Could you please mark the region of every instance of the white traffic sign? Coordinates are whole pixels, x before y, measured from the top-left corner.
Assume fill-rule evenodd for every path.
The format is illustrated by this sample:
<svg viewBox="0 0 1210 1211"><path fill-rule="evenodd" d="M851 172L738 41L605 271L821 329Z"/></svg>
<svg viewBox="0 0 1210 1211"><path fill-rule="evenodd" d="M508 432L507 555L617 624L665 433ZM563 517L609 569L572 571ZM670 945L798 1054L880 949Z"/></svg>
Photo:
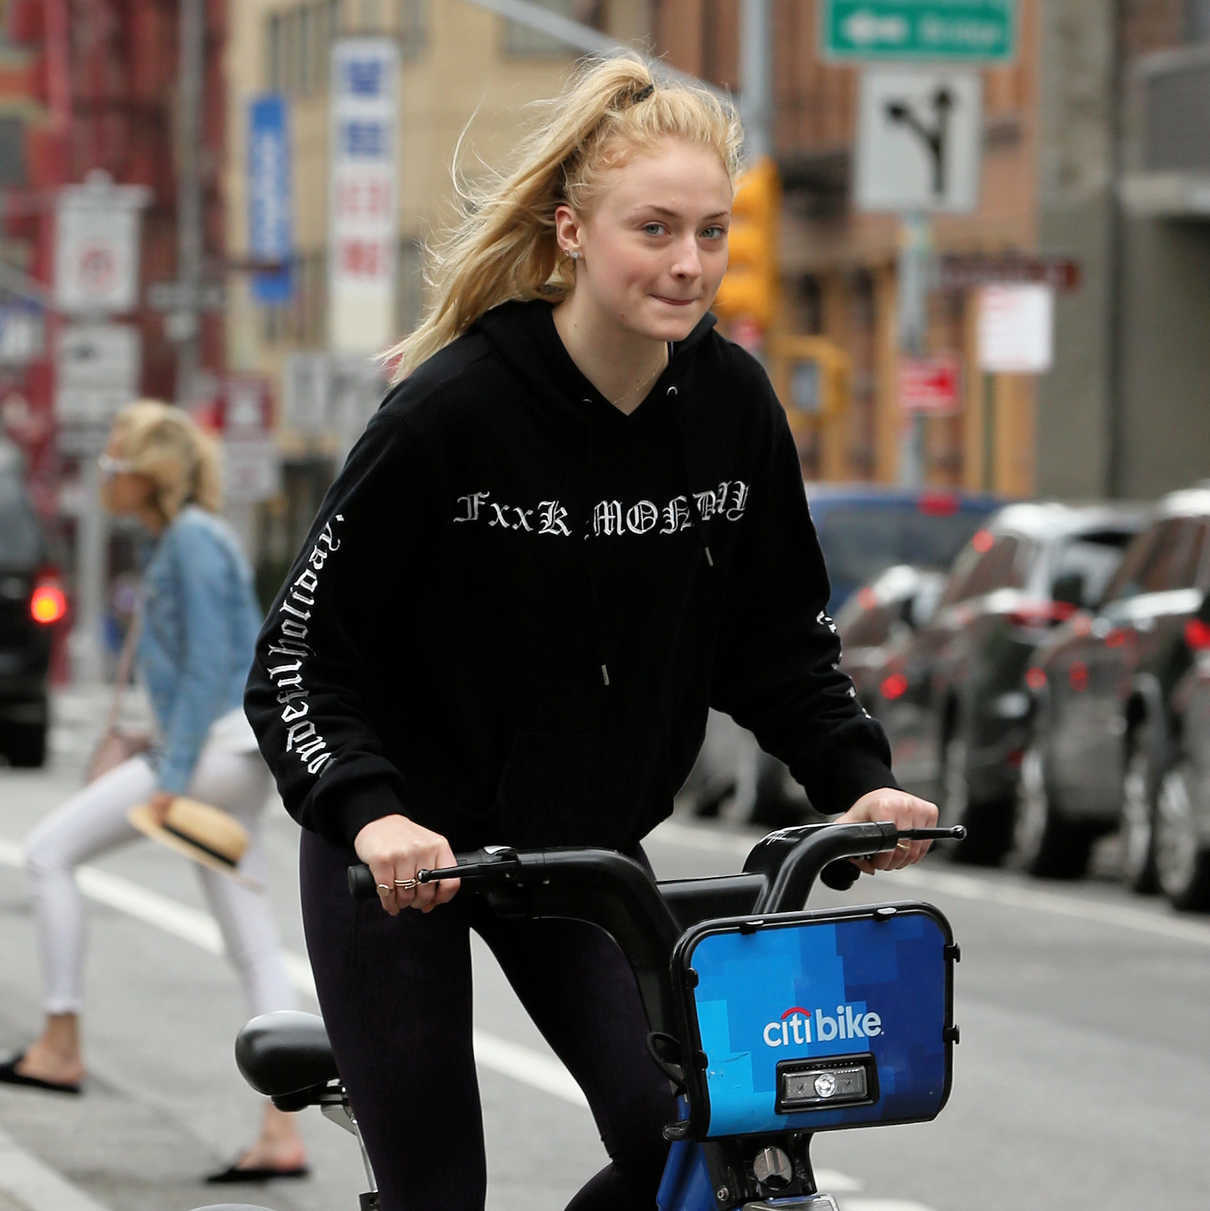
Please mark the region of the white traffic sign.
<svg viewBox="0 0 1210 1211"><path fill-rule="evenodd" d="M60 330L55 353L55 417L58 449L65 454L88 456L102 449L114 416L137 396L141 372L141 338L138 329L132 325L117 323L76 323L66 325Z"/></svg>
<svg viewBox="0 0 1210 1211"><path fill-rule="evenodd" d="M137 304L140 210L150 199L150 191L140 186L116 186L105 172L95 172L81 185L64 187L59 191L56 208L54 271L54 297L57 308L70 314L93 315L131 311Z"/></svg>
<svg viewBox="0 0 1210 1211"><path fill-rule="evenodd" d="M141 342L139 330L132 325L117 323L77 323L64 326L59 335L56 357L56 374L58 384L76 387L117 387L134 392L139 379L141 364Z"/></svg>
<svg viewBox="0 0 1210 1211"><path fill-rule="evenodd" d="M0 302L0 365L25 365L42 355L44 344L44 322L41 309L22 301Z"/></svg>
<svg viewBox="0 0 1210 1211"><path fill-rule="evenodd" d="M854 203L859 210L889 212L968 212L977 206L981 159L981 81L975 70L954 68L879 67L864 69L861 76Z"/></svg>
<svg viewBox="0 0 1210 1211"><path fill-rule="evenodd" d="M309 436L321 434L327 426L329 419L329 403L334 381L333 358L325 352L299 351L285 354L282 378L282 417L284 426Z"/></svg>
<svg viewBox="0 0 1210 1211"><path fill-rule="evenodd" d="M985 286L978 291L978 363L981 370L992 373L1041 373L1050 369L1053 359L1053 289L1046 284L1030 284Z"/></svg>

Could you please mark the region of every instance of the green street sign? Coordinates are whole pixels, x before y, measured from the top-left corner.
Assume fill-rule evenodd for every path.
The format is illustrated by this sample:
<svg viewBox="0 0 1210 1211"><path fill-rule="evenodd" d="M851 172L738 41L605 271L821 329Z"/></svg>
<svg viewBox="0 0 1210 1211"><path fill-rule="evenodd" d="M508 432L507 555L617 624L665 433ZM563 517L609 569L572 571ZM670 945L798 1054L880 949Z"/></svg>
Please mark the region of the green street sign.
<svg viewBox="0 0 1210 1211"><path fill-rule="evenodd" d="M820 44L826 58L837 60L900 61L907 60L1003 64L1013 60L1016 50L1016 0L823 0L820 6L821 20Z"/></svg>

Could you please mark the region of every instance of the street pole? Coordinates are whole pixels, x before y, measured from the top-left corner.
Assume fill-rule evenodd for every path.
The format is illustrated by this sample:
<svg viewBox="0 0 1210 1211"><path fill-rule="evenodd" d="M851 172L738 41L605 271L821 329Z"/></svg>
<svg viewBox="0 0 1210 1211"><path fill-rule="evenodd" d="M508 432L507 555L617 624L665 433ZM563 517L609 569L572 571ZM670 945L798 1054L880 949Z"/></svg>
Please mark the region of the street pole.
<svg viewBox="0 0 1210 1211"><path fill-rule="evenodd" d="M745 134L745 152L749 164L773 152L772 124L773 104L773 46L771 0L743 0L741 13L740 48L741 111Z"/></svg>
<svg viewBox="0 0 1210 1211"><path fill-rule="evenodd" d="M202 215L200 149L204 43L204 0L181 0L179 21L180 99L178 206L178 278L183 296L173 320L177 339L176 403L184 408L194 403L200 359L199 305L202 249Z"/></svg>
<svg viewBox="0 0 1210 1211"><path fill-rule="evenodd" d="M923 212L909 212L901 216L898 262L898 346L900 357L917 358L925 354L927 346L927 295L931 262L931 223ZM920 489L925 484L925 416L917 410L902 424L898 482L905 487Z"/></svg>

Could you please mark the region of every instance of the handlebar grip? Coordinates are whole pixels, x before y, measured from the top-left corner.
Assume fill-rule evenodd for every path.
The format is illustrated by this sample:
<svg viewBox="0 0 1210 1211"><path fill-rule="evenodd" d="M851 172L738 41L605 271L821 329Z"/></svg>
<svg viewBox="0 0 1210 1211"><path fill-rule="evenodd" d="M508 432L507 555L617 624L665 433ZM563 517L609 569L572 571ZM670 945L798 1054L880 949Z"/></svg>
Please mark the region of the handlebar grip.
<svg viewBox="0 0 1210 1211"><path fill-rule="evenodd" d="M354 864L347 867L347 878L349 894L356 900L368 900L377 898L377 890L376 881L368 866L363 864Z"/></svg>

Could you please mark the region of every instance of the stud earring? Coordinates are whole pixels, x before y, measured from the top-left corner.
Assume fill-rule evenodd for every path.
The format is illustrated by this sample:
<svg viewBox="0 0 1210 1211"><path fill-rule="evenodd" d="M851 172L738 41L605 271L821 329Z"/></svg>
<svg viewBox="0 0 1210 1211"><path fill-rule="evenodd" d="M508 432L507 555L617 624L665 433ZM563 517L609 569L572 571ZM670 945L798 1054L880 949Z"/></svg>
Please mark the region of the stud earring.
<svg viewBox="0 0 1210 1211"><path fill-rule="evenodd" d="M569 257L574 261L579 259L581 255L579 249L573 249L568 252Z"/></svg>

